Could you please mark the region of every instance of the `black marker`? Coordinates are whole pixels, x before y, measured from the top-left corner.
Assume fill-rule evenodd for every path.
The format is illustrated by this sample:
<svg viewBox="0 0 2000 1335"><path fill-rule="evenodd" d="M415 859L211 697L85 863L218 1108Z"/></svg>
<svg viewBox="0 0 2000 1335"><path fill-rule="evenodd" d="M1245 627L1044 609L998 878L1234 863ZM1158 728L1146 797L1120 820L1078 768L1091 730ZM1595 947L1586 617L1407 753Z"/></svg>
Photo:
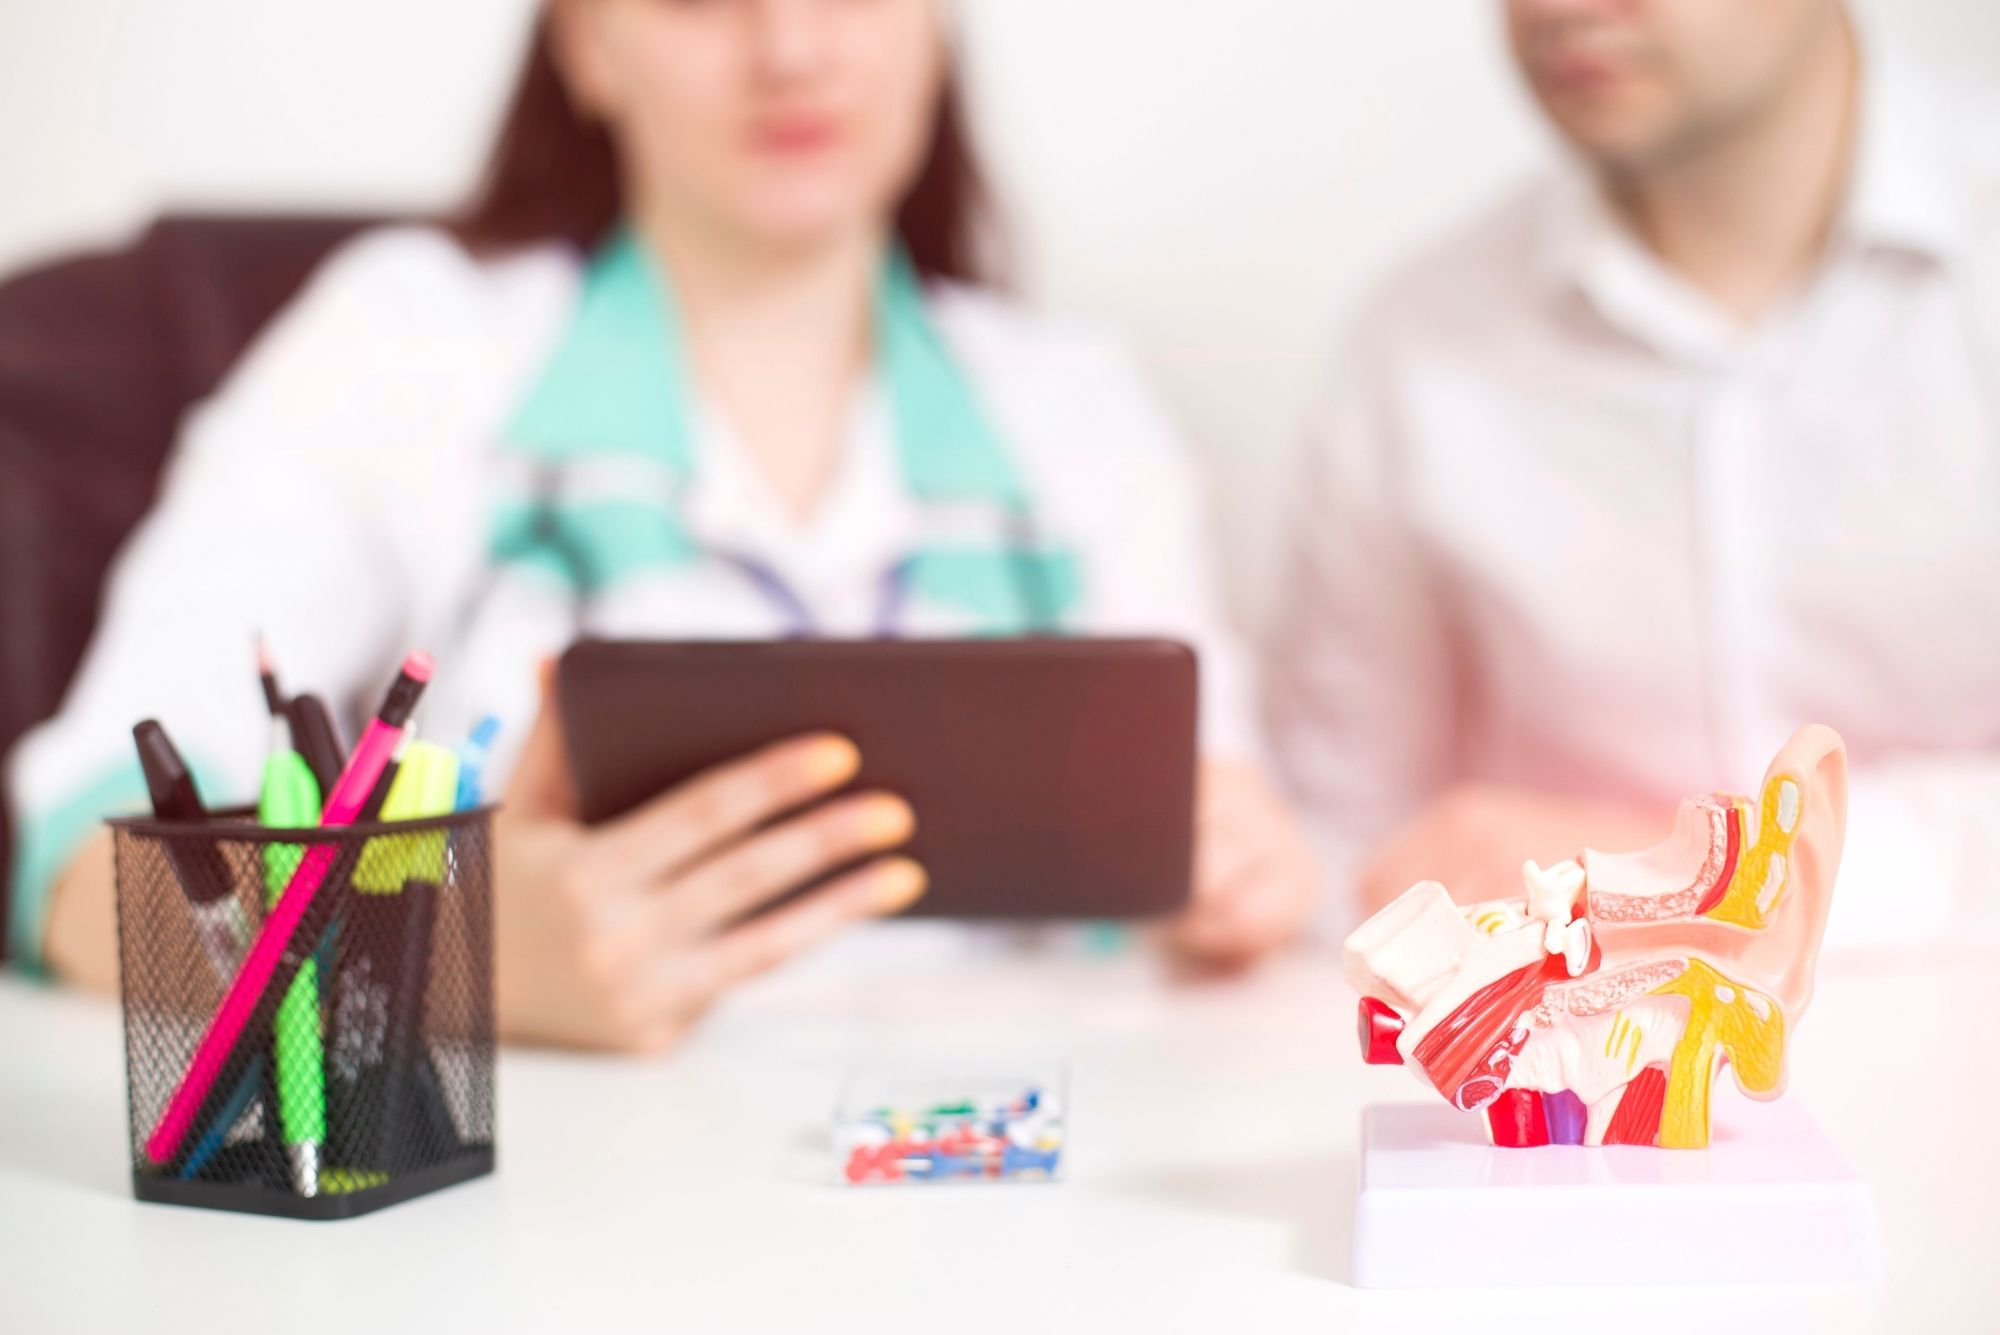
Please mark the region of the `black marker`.
<svg viewBox="0 0 2000 1335"><path fill-rule="evenodd" d="M319 784L322 794L331 792L345 763L346 752L327 706L318 695L307 693L293 698L286 707L294 747L305 760Z"/></svg>
<svg viewBox="0 0 2000 1335"><path fill-rule="evenodd" d="M234 972L253 931L253 923L235 890L226 862L213 842L203 832L190 838L175 834L161 840L192 908L195 931L218 976L226 981ZM206 821L207 813L191 772L158 721L148 719L134 726L133 735L156 818L166 822L196 824Z"/></svg>

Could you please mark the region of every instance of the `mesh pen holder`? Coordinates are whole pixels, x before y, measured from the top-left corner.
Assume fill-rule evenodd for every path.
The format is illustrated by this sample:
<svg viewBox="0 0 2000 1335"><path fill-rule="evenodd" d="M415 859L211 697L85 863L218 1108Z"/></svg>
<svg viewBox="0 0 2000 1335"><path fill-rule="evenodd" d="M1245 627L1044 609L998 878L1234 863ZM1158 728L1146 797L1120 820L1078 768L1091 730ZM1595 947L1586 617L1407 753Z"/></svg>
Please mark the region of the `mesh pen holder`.
<svg viewBox="0 0 2000 1335"><path fill-rule="evenodd" d="M264 829L239 812L198 823L113 819L122 991L134 1190L141 1200L314 1219L355 1216L490 1172L494 1163L494 1029L490 807L430 819L303 830ZM154 1135L267 912L309 852L329 869L188 1128L167 1151Z"/></svg>

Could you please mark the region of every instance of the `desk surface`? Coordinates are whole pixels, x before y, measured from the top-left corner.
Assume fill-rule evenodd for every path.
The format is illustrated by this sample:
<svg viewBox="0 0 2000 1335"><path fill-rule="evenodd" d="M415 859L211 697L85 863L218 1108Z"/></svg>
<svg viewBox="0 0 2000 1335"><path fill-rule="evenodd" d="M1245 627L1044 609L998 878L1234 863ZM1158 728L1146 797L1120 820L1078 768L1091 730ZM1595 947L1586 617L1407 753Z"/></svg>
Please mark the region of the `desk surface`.
<svg viewBox="0 0 2000 1335"><path fill-rule="evenodd" d="M884 928L861 967L807 966L745 990L673 1056L641 1060L511 1051L501 1058L498 1176L354 1221L308 1224L135 1204L128 1195L120 1025L112 1005L0 978L0 1326L10 1329L374 1330L655 1328L681 1331L1276 1330L1549 1329L1611 1313L1616 1329L1992 1330L2000 1157L1991 1030L2000 1008L2000 973L1973 965L1828 973L1795 1045L1793 1087L1877 1191L1886 1278L1880 1289L1723 1289L1425 1294L1356 1291L1345 1283L1360 1106L1414 1095L1404 1072L1361 1067L1352 1048L1352 999L1329 956L1296 958L1234 983L1177 982L1145 951L1104 958L896 939ZM1070 1065L1069 1178L1060 1184L847 1189L833 1186L825 1129L844 1072L869 1058L946 1055L959 1063L1038 1054Z"/></svg>

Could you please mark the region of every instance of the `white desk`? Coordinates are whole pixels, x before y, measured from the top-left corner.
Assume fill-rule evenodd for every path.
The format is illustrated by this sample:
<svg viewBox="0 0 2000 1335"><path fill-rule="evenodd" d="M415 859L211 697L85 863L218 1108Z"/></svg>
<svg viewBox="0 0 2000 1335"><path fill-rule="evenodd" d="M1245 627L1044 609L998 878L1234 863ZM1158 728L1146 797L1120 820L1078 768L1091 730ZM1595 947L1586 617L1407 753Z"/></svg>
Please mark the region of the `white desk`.
<svg viewBox="0 0 2000 1335"><path fill-rule="evenodd" d="M2000 973L1968 963L1895 973L1832 972L1796 1039L1793 1087L1878 1191L1887 1279L1881 1289L1434 1293L1358 1292L1345 1284L1359 1107L1417 1095L1405 1072L1362 1067L1354 1050L1352 1001L1329 958L1292 960L1237 984L1177 985L1143 952L1108 959L898 951L863 982L850 970L811 967L761 983L717 1013L687 1048L657 1061L506 1052L501 1067L498 1175L352 1222L310 1224L137 1204L129 1198L120 1026L112 1005L0 979L0 1330L335 1331L644 1328L690 1331L1267 1331L1571 1329L1992 1331L1999 1310L2000 1078L1993 1056ZM849 1189L829 1185L824 1128L844 1070L870 1055L1052 1052L1070 1063L1072 1112L1064 1183Z"/></svg>

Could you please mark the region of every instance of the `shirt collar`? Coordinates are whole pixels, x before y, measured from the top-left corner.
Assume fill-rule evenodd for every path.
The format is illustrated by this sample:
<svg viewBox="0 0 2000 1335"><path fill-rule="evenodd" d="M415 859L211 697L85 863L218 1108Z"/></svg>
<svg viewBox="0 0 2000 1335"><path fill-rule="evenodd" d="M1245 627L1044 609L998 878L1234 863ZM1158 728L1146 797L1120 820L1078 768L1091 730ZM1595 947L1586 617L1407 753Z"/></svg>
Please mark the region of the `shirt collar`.
<svg viewBox="0 0 2000 1335"><path fill-rule="evenodd" d="M699 400L688 371L671 276L660 270L630 227L620 227L587 266L570 329L515 416L509 435L514 446L557 463L592 453L628 454L651 459L680 476L700 471L691 407ZM1022 483L983 406L931 319L926 292L906 254L895 248L885 258L875 294L876 359L904 478L913 494L926 502L985 502L1018 511L1027 503Z"/></svg>
<svg viewBox="0 0 2000 1335"><path fill-rule="evenodd" d="M1586 165L1571 158L1556 174L1544 196L1536 241L1534 265L1553 290L1580 295L1609 323L1678 360L1697 365L1724 364L1744 340L1744 332L1709 299L1665 266L1635 237L1606 200Z"/></svg>
<svg viewBox="0 0 2000 1335"><path fill-rule="evenodd" d="M1861 99L1850 184L1835 234L1853 242L1905 251L1948 264L1970 241L1969 219L1954 183L1949 157L1950 127L1938 84L1863 32ZM1668 350L1700 362L1716 361L1742 342L1743 332L1656 260L1612 210L1587 164L1567 156L1545 194L1537 228L1533 259L1537 272L1554 288L1581 293L1607 318Z"/></svg>
<svg viewBox="0 0 2000 1335"><path fill-rule="evenodd" d="M880 378L866 388L848 414L840 460L812 514L801 524L787 517L768 483L755 470L727 423L698 400L692 421L702 466L689 478L683 497L682 519L703 547L765 559L801 592L862 583L892 563L913 541L917 525L906 477L899 477L892 416Z"/></svg>

